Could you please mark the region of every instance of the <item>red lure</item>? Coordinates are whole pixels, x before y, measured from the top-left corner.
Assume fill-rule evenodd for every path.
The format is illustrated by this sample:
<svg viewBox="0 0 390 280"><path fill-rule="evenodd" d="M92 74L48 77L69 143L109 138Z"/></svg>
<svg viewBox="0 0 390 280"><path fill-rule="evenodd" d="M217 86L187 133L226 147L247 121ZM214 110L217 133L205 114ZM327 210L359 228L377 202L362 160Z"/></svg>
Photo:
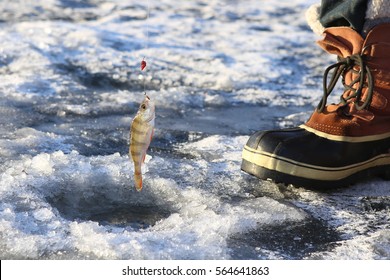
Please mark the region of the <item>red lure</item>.
<svg viewBox="0 0 390 280"><path fill-rule="evenodd" d="M143 59L141 62L141 71L145 69L147 65L146 61Z"/></svg>

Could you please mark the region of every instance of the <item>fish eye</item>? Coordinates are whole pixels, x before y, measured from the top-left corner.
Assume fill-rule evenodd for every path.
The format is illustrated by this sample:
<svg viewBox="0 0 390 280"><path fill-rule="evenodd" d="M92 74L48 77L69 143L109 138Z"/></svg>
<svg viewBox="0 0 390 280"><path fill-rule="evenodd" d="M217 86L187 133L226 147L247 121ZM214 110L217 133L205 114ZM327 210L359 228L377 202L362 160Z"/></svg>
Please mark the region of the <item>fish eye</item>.
<svg viewBox="0 0 390 280"><path fill-rule="evenodd" d="M142 104L141 107L141 109L145 110L146 109L146 105L144 104Z"/></svg>

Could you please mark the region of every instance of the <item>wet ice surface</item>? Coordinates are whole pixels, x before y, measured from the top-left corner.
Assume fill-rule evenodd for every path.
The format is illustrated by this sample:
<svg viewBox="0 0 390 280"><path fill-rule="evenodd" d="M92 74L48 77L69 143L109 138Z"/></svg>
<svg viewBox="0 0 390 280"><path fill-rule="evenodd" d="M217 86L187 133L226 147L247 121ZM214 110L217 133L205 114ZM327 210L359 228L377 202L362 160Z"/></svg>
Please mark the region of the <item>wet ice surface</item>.
<svg viewBox="0 0 390 280"><path fill-rule="evenodd" d="M0 59L0 161L0 258L5 259L349 259L390 259L390 185L379 178L363 182L346 189L315 191L258 180L240 171L241 149L254 130L294 126L306 120L321 94L320 86L322 71L332 60L314 45L316 38L305 24L303 12L313 1L254 1L194 1L150 0L150 19L146 21L146 3L138 1L90 1L41 0L1 2ZM144 189L140 194L132 186L133 167L127 156L129 125L143 97L143 79L148 95L157 102L156 129L145 168ZM140 74L139 63L145 55L149 70Z"/></svg>

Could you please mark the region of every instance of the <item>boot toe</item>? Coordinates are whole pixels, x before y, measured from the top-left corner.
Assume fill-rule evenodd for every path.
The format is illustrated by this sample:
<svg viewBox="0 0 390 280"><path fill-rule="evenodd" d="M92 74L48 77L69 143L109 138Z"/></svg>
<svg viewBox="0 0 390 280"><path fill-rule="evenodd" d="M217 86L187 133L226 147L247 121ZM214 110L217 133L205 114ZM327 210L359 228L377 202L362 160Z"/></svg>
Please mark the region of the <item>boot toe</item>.
<svg viewBox="0 0 390 280"><path fill-rule="evenodd" d="M311 188L336 187L348 185L358 180L374 175L380 175L387 172L390 166L390 157L389 152L390 138L375 141L359 142L334 141L317 135L302 128L298 128L258 132L251 136L243 149L241 170L262 179L270 179L278 183L292 184Z"/></svg>

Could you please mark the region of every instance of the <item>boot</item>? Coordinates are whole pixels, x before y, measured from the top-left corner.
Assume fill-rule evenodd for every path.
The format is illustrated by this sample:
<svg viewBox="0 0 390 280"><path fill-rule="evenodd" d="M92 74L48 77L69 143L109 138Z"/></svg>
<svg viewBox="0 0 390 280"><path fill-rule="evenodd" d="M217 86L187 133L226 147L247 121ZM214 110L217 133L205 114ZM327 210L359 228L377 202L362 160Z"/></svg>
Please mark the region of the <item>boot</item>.
<svg viewBox="0 0 390 280"><path fill-rule="evenodd" d="M367 177L376 176L390 177L390 24L381 24L371 30L365 40L355 31L348 27L334 27L326 29L324 33L324 39L318 42L325 51L338 56L338 62L327 68L325 72L323 85L324 89L323 97L317 108L306 123L294 128L258 132L251 136L244 147L242 157L242 170L261 179L271 179L276 182L314 188L321 187L336 187L345 186ZM327 98L332 91L340 75L345 89L338 104L327 104Z"/></svg>

